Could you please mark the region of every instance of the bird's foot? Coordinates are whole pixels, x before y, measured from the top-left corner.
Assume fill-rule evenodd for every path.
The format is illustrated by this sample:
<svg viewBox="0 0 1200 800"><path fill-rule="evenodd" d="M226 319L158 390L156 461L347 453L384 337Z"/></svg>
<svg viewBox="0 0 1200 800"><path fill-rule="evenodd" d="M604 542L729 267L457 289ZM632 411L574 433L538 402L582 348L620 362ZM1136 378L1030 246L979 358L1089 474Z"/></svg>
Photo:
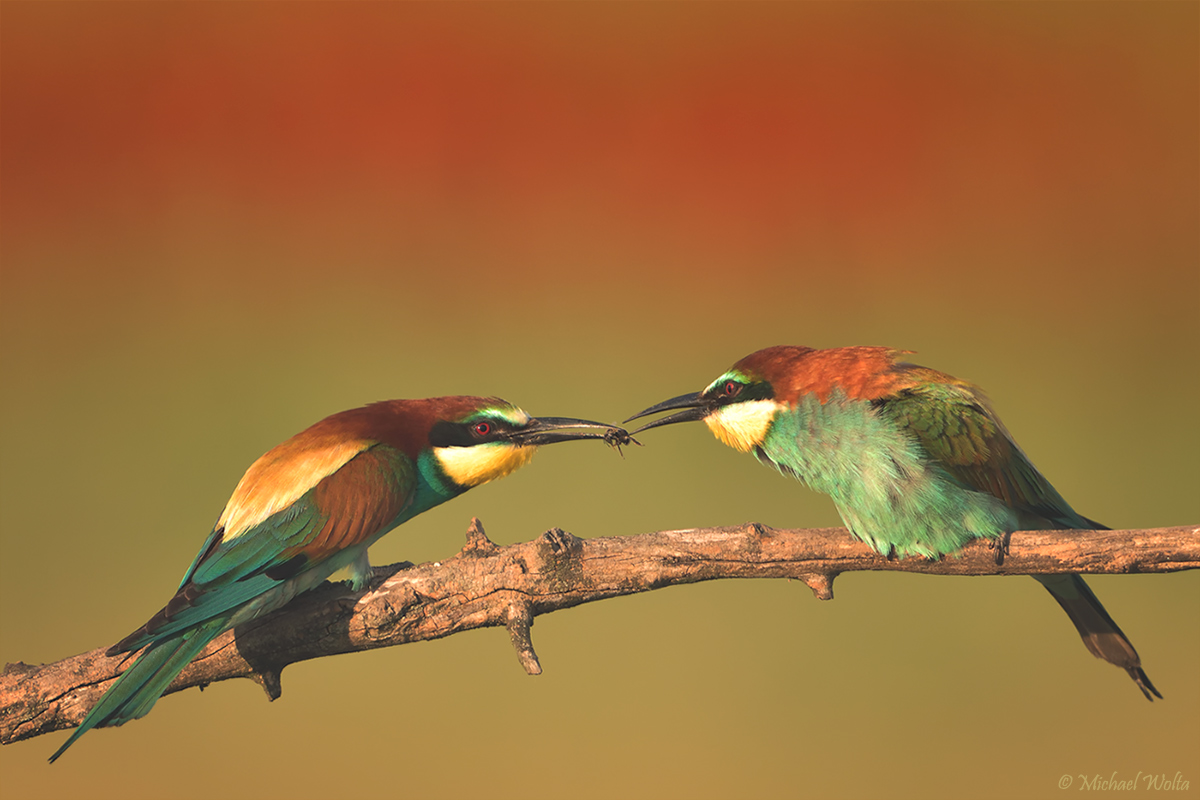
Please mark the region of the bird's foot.
<svg viewBox="0 0 1200 800"><path fill-rule="evenodd" d="M339 582L355 593L361 592L369 586L373 576L366 576L354 575L346 578Z"/></svg>
<svg viewBox="0 0 1200 800"><path fill-rule="evenodd" d="M1009 554L1011 541L1012 531L1006 531L999 536L989 541L988 548L995 551L995 564L998 566L1003 565L1005 556Z"/></svg>
<svg viewBox="0 0 1200 800"><path fill-rule="evenodd" d="M412 562L401 562L396 564L377 567L368 566L365 572L355 572L341 582L350 588L353 592L357 593L378 585L399 571L415 566Z"/></svg>

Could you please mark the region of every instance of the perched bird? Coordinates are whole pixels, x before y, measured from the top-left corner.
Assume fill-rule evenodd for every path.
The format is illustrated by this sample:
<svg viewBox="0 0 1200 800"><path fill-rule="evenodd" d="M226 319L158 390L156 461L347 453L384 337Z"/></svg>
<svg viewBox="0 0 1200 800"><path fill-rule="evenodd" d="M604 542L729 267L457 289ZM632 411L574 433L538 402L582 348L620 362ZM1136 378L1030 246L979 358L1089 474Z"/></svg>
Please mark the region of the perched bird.
<svg viewBox="0 0 1200 800"><path fill-rule="evenodd" d="M744 357L702 391L663 401L629 418L677 410L632 432L680 422L702 419L719 440L831 497L850 532L883 555L937 558L976 538L1002 540L1015 530L1052 529L1104 529L1101 525L1075 512L1034 466L1005 429L980 389L950 375L898 360L906 351L880 347L814 348L776 345ZM1127 671L1149 701L1161 696L1143 670L1136 650L1079 575L1035 575L1065 610L1091 653Z"/></svg>
<svg viewBox="0 0 1200 800"><path fill-rule="evenodd" d="M146 715L177 674L213 639L226 630L274 610L342 568L350 567L352 588L359 591L371 581L368 547L394 527L476 486L504 476L529 462L539 445L588 438L623 441L622 428L574 418L532 418L518 407L497 398L453 396L381 402L331 415L267 452L248 468L171 600L141 627L106 651L109 656L146 648L95 705L69 739L50 758L51 763L92 727L115 726Z"/></svg>

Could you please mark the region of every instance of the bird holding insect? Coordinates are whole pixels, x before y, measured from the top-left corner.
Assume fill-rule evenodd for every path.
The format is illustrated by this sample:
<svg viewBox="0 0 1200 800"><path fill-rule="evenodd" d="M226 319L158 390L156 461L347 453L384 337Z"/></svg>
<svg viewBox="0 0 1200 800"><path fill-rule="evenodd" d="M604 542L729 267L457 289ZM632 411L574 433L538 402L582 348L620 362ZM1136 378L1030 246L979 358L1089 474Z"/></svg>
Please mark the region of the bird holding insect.
<svg viewBox="0 0 1200 800"><path fill-rule="evenodd" d="M745 356L701 391L665 400L634 415L630 420L665 411L674 411L632 432L688 421L702 420L720 441L831 497L850 532L884 555L938 558L977 538L1001 543L1012 531L1038 529L1098 529L1104 527L1077 513L1034 466L1001 423L981 390L965 381L900 359L907 352L883 347L814 348L776 345ZM1143 670L1136 650L1079 574L1033 575L1066 611L1090 653L1125 670L1147 698L1162 697Z"/></svg>
<svg viewBox="0 0 1200 800"><path fill-rule="evenodd" d="M612 444L628 439L624 431L605 424L575 418L531 417L518 407L494 397L455 396L381 402L329 416L261 456L245 473L172 598L147 622L107 651L110 656L143 650L90 711L70 737L49 759L52 763L90 728L120 725L147 714L177 674L214 638L229 629L274 610L348 566L355 591L366 587L372 575L367 549L384 534L415 516L480 485L505 476L529 462L539 446L578 439L600 439Z"/></svg>

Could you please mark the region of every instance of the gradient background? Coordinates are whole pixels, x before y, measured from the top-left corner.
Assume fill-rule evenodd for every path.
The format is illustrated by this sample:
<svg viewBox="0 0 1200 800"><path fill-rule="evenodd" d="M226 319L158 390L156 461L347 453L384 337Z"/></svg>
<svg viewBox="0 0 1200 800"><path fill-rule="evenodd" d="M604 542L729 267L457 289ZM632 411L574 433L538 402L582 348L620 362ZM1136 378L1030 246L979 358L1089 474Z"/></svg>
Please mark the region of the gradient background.
<svg viewBox="0 0 1200 800"><path fill-rule="evenodd" d="M534 413L618 420L658 400L700 388L740 356L769 344L886 344L920 351L919 361L983 384L1026 451L1081 512L1118 528L1197 523L1200 263L1200 6L1194 3L642 5L4 4L2 11L2 279L0 299L0 660L51 661L118 640L166 601L245 467L266 449L328 413L378 399L457 393L500 394ZM1200 575L1097 577L1092 584L1137 646L1166 702L1148 704L1124 675L1091 659L1056 604L1030 580L851 574L838 579L836 601L819 604L799 582L715 582L600 603L537 619L534 637L546 674L524 676L502 629L290 667L277 704L246 680L170 697L142 722L90 734L52 769L44 763L66 732L0 749L4 797L339 797L1061 797L1061 775L1180 773L1200 795ZM459 550L471 514L502 544L530 539L555 524L584 537L746 522L799 527L839 524L832 505L719 444L699 425L658 431L625 457L583 443L547 449L528 470L426 514L373 548L374 563L445 558Z"/></svg>

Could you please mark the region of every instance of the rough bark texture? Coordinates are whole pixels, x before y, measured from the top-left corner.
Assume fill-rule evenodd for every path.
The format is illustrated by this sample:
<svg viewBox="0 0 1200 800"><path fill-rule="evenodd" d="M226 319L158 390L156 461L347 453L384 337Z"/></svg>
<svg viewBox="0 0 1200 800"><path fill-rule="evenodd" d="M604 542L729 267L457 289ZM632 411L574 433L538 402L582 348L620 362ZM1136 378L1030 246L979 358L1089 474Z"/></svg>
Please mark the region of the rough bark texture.
<svg viewBox="0 0 1200 800"><path fill-rule="evenodd" d="M529 542L499 548L487 538L478 520L472 520L464 549L450 560L419 565L396 565L375 569L379 577L365 592L353 593L344 584L327 584L300 597L282 610L217 637L173 682L167 693L231 678L248 677L260 684L272 700L281 694L280 672L289 664L318 657L444 637L460 631L489 626L506 626L522 666L532 675L542 671L529 634L535 616L585 603L674 585L723 578L787 578L803 580L819 599L832 599L832 580L841 572L882 570L959 575L1014 575L1044 573L1156 573L1200 568L1200 528L1192 526L1143 530L1039 531L1014 533L1007 554L978 541L940 562L915 558L892 560L879 556L840 528L784 530L753 524L738 527L667 531L627 537L581 539L556 528ZM4 744L76 726L128 662L127 656L107 657L101 648L47 665L8 664L0 678L0 742Z"/></svg>

